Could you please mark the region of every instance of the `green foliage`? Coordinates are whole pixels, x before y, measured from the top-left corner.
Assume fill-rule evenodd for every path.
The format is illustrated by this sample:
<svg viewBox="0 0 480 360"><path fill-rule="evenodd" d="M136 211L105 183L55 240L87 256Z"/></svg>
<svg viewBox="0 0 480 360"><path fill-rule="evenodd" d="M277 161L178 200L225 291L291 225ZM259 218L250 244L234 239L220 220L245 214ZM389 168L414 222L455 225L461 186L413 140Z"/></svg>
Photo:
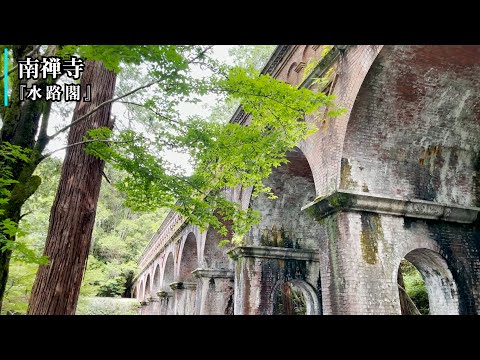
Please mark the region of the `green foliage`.
<svg viewBox="0 0 480 360"><path fill-rule="evenodd" d="M137 265L136 261L149 240L160 224L166 214L166 209L160 209L151 213L135 213L124 205L124 200L121 193L105 181L102 185L97 211L91 249L86 270L82 284L80 301L87 307L79 309L80 313L97 312L88 307L88 301L82 302L84 297L107 296L123 297L137 270ZM61 161L55 158L48 158L37 167L36 172L43 180L35 194L24 204L23 211L27 214L21 221L20 228L27 230L14 242L23 244L38 257L42 254L48 229L50 210L55 197L61 169ZM12 312L25 313L28 305L28 301L38 265L22 261L21 255L14 252L10 267L10 271L3 305L2 313ZM116 181L122 178L122 174L107 165L105 172L111 181Z"/></svg>
<svg viewBox="0 0 480 360"><path fill-rule="evenodd" d="M425 315L429 315L429 303L427 290L423 279L420 273L413 264L404 259L401 263L400 267L402 272L406 292L415 304L421 314Z"/></svg>
<svg viewBox="0 0 480 360"><path fill-rule="evenodd" d="M12 258L18 260L28 263L43 264L49 263L46 257L37 255L35 251L30 248L26 243L20 240L14 241L17 238L25 237L26 233L25 228L20 228L17 223L8 218L0 219L0 251L12 251ZM0 144L0 215L4 214L8 204L11 193L10 189L12 185L19 182L12 179L12 169L10 164L15 164L19 162L23 162L28 163L30 150L13 145L8 142L4 142Z"/></svg>
<svg viewBox="0 0 480 360"><path fill-rule="evenodd" d="M30 150L13 145L8 142L2 142L0 145L0 215L4 214L11 191L10 192L11 185L19 182L13 179L12 166L11 164L15 164L18 162L29 162L28 154ZM1 237L2 232L0 232Z"/></svg>
<svg viewBox="0 0 480 360"><path fill-rule="evenodd" d="M68 45L62 47L58 54L61 57L67 58L73 55L79 55L82 59L97 60L102 61L106 68L118 72L122 70L122 64L131 64L136 65L147 64L151 65L150 72L157 75L162 71L160 69L168 71L174 69L175 71L184 70L188 67L185 57L180 53L189 47L185 47L170 45L80 45Z"/></svg>
<svg viewBox="0 0 480 360"><path fill-rule="evenodd" d="M234 65L237 66L253 69L258 72L264 67L276 46L274 45L240 45L228 49L229 56L233 58ZM209 110L210 113L208 117L209 121L212 121L224 123L228 122L233 114L240 104L240 99L228 98L224 96L220 96L218 101L208 104L204 107Z"/></svg>
<svg viewBox="0 0 480 360"><path fill-rule="evenodd" d="M137 260L148 242L159 226L166 215L167 209L161 208L151 212L135 212L125 206L123 194L110 184L104 182L101 189L97 210L95 227L92 238L91 254L88 259L87 268L81 289L81 296L106 296L117 297L124 296L137 271ZM122 173L107 165L106 172L108 177L111 181L118 182L124 177Z"/></svg>
<svg viewBox="0 0 480 360"><path fill-rule="evenodd" d="M229 49L229 54L234 60L234 65L236 66L248 68L253 68L259 71L263 68L275 49L276 45L240 45Z"/></svg>
<svg viewBox="0 0 480 360"><path fill-rule="evenodd" d="M302 81L304 81L313 71L324 57L332 50L333 46L334 45L324 45L323 48L321 55L318 59L310 59L304 69L303 74ZM323 78L315 79L314 83L320 83L325 80L324 79L328 78L328 71L327 73Z"/></svg>
<svg viewBox="0 0 480 360"><path fill-rule="evenodd" d="M48 158L37 167L35 174L42 178L42 182L33 196L28 199L23 207L23 214L25 214L18 227L25 231L17 234L17 240L12 244L21 244L20 247L27 247L27 252L32 259L26 261L24 253L16 248L12 255L12 259L10 263L10 270L5 293L4 301L2 309L2 313L6 313L10 311L25 313L28 305L28 301L35 276L38 267L37 263L45 263L46 259L42 254L48 229L49 211L54 199L60 173L61 164L60 160L53 158ZM31 261L35 259L40 261Z"/></svg>
<svg viewBox="0 0 480 360"><path fill-rule="evenodd" d="M211 86L218 92L226 93L232 98L240 100L245 111L252 115L249 127L231 123L224 124L193 116L185 120L177 118L162 119L172 126L155 134L146 135L130 130L115 133L107 129L97 129L89 132L87 152L111 164L117 169L129 173L116 187L125 194L127 205L138 211L152 210L161 207L168 207L188 217L189 222L205 230L209 224L225 232L227 231L214 214L215 210L227 220L233 220L233 230L242 235L258 218L258 214L248 210L242 210L237 204L231 203L223 197L223 188L237 186L254 187L253 197L263 192L274 198L269 188L263 185L262 180L270 174L272 169L286 162L285 152L316 130L303 121L304 116L323 106L333 106L333 98L322 93L315 93L307 89L298 89L291 85L278 81L267 75L256 76L254 71L232 66L226 77L222 76L213 79ZM164 150L172 150L189 155L195 172L188 176L181 168L163 156Z"/></svg>
<svg viewBox="0 0 480 360"><path fill-rule="evenodd" d="M80 296L76 312L76 315L137 315L140 305L138 301L134 299L118 298L94 297Z"/></svg>
<svg viewBox="0 0 480 360"><path fill-rule="evenodd" d="M38 265L14 260L12 260L10 264L10 270L5 292L2 308L2 315L7 313L24 314L26 313L30 294L38 267Z"/></svg>

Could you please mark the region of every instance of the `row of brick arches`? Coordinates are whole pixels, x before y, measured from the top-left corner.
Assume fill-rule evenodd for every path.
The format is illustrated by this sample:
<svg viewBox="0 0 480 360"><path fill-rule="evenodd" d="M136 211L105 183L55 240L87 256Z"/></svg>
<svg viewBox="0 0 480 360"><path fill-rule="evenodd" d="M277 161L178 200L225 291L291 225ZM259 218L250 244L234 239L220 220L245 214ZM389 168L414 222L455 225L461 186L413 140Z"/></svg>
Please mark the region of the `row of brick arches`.
<svg viewBox="0 0 480 360"><path fill-rule="evenodd" d="M136 281L135 296L143 302L142 313L149 314L401 314L408 307L402 294L400 264L407 261L418 270L427 290L429 314L477 314L480 308L480 224L477 218L480 204L480 46L391 46L336 46L320 61L316 77L329 70L331 81L326 87L348 111L335 119L325 117L325 108L304 120L318 126L318 130L286 155L290 163L276 168L265 182L278 197L272 201L264 196L251 197L251 189L229 189L226 196L244 206L260 211L262 220L251 228L242 245L234 249L217 247L221 236L212 230L201 233L188 224L143 267ZM296 85L312 87L314 83L299 76L292 78L300 63L319 58L322 46L280 46L267 65L272 75ZM249 123L247 114L242 122Z"/></svg>

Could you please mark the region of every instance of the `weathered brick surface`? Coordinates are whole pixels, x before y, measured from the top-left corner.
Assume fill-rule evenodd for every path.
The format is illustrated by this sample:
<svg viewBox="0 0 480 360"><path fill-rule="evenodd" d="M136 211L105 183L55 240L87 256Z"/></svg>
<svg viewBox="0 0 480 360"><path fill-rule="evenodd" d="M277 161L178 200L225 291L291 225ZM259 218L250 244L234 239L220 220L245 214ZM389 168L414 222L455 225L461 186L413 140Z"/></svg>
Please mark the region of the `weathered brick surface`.
<svg viewBox="0 0 480 360"><path fill-rule="evenodd" d="M288 261L273 259L245 258L239 261L239 270L236 279L236 291L235 314L256 315L273 315L274 299L275 292L282 283L293 279L300 280L304 282L313 289L316 297L320 298L318 263L303 261Z"/></svg>
<svg viewBox="0 0 480 360"><path fill-rule="evenodd" d="M219 315L225 315L229 313L229 311L233 310L233 300L234 282L233 278L209 277L201 277L197 284L196 314Z"/></svg>
<svg viewBox="0 0 480 360"><path fill-rule="evenodd" d="M480 46L385 46L373 64L359 92L348 123L341 162L340 188L367 192L395 197L424 199L441 203L480 206L480 198L477 175L480 159Z"/></svg>
<svg viewBox="0 0 480 360"><path fill-rule="evenodd" d="M466 224L449 223L431 220L421 220L364 212L341 212L324 219L325 231L322 235L320 250L323 307L325 314L400 314L399 294L397 286L397 274L400 261L405 257L415 265L422 274L427 284L431 310L435 314L477 314L480 297L480 234L478 229Z"/></svg>
<svg viewBox="0 0 480 360"><path fill-rule="evenodd" d="M262 212L262 221L251 229L245 240L248 246L259 246L267 252L286 247L318 250L319 261L289 260L262 255L237 257L235 264L225 256L225 250L214 246L222 237L214 231L202 232L190 225L185 227L145 265L136 281L135 296L142 301L160 290L168 291L166 295L143 306L141 313L230 313L233 297L235 314L272 314L274 305L274 294L284 281L296 281L311 302L320 302L323 314L400 314L397 275L400 261L406 257L421 273L427 285L431 312L435 314L477 314L480 308L480 222L470 223L480 204L480 46L395 46L367 45L349 47L331 63L333 79L330 89L337 97L337 104L346 108L346 113L334 119L325 118L323 109L305 120L316 125L320 130L298 145L299 150L290 156L290 163L275 170L265 182L279 198L272 201L263 196L251 198L252 189L233 188L226 191L227 198ZM322 46L284 46L280 52L283 56L270 71L273 76L297 86L303 81L303 68L313 59L319 59ZM316 204L303 212L301 208L314 200L318 201L338 191L372 195L382 207L349 210L349 204L341 202L329 205L333 213L315 214ZM234 295L228 277L191 276L194 269L213 269L234 270ZM405 214L388 208L392 198L413 202L415 211ZM442 220L424 220L432 215L423 213L432 207L416 200L444 204ZM173 291L167 285L181 280L196 281L196 291L177 289ZM451 207L461 208L456 216L450 216ZM240 121L248 124L248 117Z"/></svg>
<svg viewBox="0 0 480 360"><path fill-rule="evenodd" d="M299 144L299 148L303 151L311 167L315 183L316 192L317 196L325 196L339 188L340 161L349 116L359 90L371 64L382 47L383 46L353 46L347 50L343 57L333 65L334 71L338 76L332 93L337 97L336 104L346 108L347 112L336 118L326 118L317 114L308 116L307 121L313 123L318 127L318 131Z"/></svg>
<svg viewBox="0 0 480 360"><path fill-rule="evenodd" d="M301 207L314 200L315 196L315 189L312 174L307 161L299 149L289 154L290 162L273 170L271 176L263 182L270 187L277 198L272 200L263 194L251 199L250 208L261 212L262 218L259 224L253 225L246 238L247 244L258 246L267 246L290 247L305 249L318 249L318 233L320 226L312 217L301 211Z"/></svg>

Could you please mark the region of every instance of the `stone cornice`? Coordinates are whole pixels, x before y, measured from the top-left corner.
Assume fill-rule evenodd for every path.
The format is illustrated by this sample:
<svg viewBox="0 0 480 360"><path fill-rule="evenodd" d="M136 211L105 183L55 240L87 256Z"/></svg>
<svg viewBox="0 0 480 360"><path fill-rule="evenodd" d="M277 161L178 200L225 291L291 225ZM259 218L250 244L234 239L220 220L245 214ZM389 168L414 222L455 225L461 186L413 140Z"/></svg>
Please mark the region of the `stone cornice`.
<svg viewBox="0 0 480 360"><path fill-rule="evenodd" d="M200 277L209 278L229 278L233 279L234 275L234 272L230 270L222 269L206 269L198 268L191 272L197 278L202 278Z"/></svg>
<svg viewBox="0 0 480 360"><path fill-rule="evenodd" d="M160 298L172 297L173 295L173 293L171 292L163 291L159 291L158 293L157 291L157 296Z"/></svg>
<svg viewBox="0 0 480 360"><path fill-rule="evenodd" d="M305 249L282 248L278 247L256 246L240 246L242 247L237 247L227 252L227 254L235 260L240 257L245 257L268 258L274 259L293 260L319 261L318 251Z"/></svg>
<svg viewBox="0 0 480 360"><path fill-rule="evenodd" d="M277 67L283 59L285 55L291 46L292 45L278 45L276 49L274 51L267 63L264 67L261 72L261 74L272 74L273 72Z"/></svg>
<svg viewBox="0 0 480 360"><path fill-rule="evenodd" d="M187 289L196 289L197 285L196 283L186 282L174 282L170 284L169 285L172 290Z"/></svg>
<svg viewBox="0 0 480 360"><path fill-rule="evenodd" d="M480 208L476 207L471 207L449 204L443 204L429 201L414 199L404 199L385 197L350 191L342 190L330 195L316 200L302 207L302 210L306 210L312 213L314 217L318 220L338 211L365 211L383 214L393 215L425 219L433 219L461 223L471 223L475 221Z"/></svg>

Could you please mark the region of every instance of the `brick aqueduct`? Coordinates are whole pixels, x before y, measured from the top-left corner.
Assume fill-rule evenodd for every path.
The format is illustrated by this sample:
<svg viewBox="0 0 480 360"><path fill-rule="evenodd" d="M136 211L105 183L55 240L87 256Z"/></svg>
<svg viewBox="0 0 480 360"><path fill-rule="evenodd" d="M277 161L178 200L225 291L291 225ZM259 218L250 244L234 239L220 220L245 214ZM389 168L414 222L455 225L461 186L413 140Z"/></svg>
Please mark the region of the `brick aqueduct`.
<svg viewBox="0 0 480 360"><path fill-rule="evenodd" d="M316 87L314 79L329 73L330 83L320 90L336 94L338 103L349 110L335 119L327 118L320 113L305 120L316 123L319 130L287 155L290 163L275 169L266 181L278 198L270 201L264 196L251 198L251 189L230 189L228 196L243 206L260 210L262 221L252 228L245 239L247 245L231 249L219 248L217 244L221 236L212 229L202 233L176 213L169 214L145 250L139 262L141 270L135 281L133 295L142 302L140 314L282 314L294 305L295 313L314 314L401 314L397 276L401 260L405 258L419 270L426 284L431 314L476 314L480 312L480 190L480 46L370 46L336 45L318 64L308 78L302 79L306 64L321 57L323 46L317 45L279 45L262 71L289 83L305 87ZM250 120L239 108L231 121L243 124ZM294 300L284 301L287 293Z"/></svg>

